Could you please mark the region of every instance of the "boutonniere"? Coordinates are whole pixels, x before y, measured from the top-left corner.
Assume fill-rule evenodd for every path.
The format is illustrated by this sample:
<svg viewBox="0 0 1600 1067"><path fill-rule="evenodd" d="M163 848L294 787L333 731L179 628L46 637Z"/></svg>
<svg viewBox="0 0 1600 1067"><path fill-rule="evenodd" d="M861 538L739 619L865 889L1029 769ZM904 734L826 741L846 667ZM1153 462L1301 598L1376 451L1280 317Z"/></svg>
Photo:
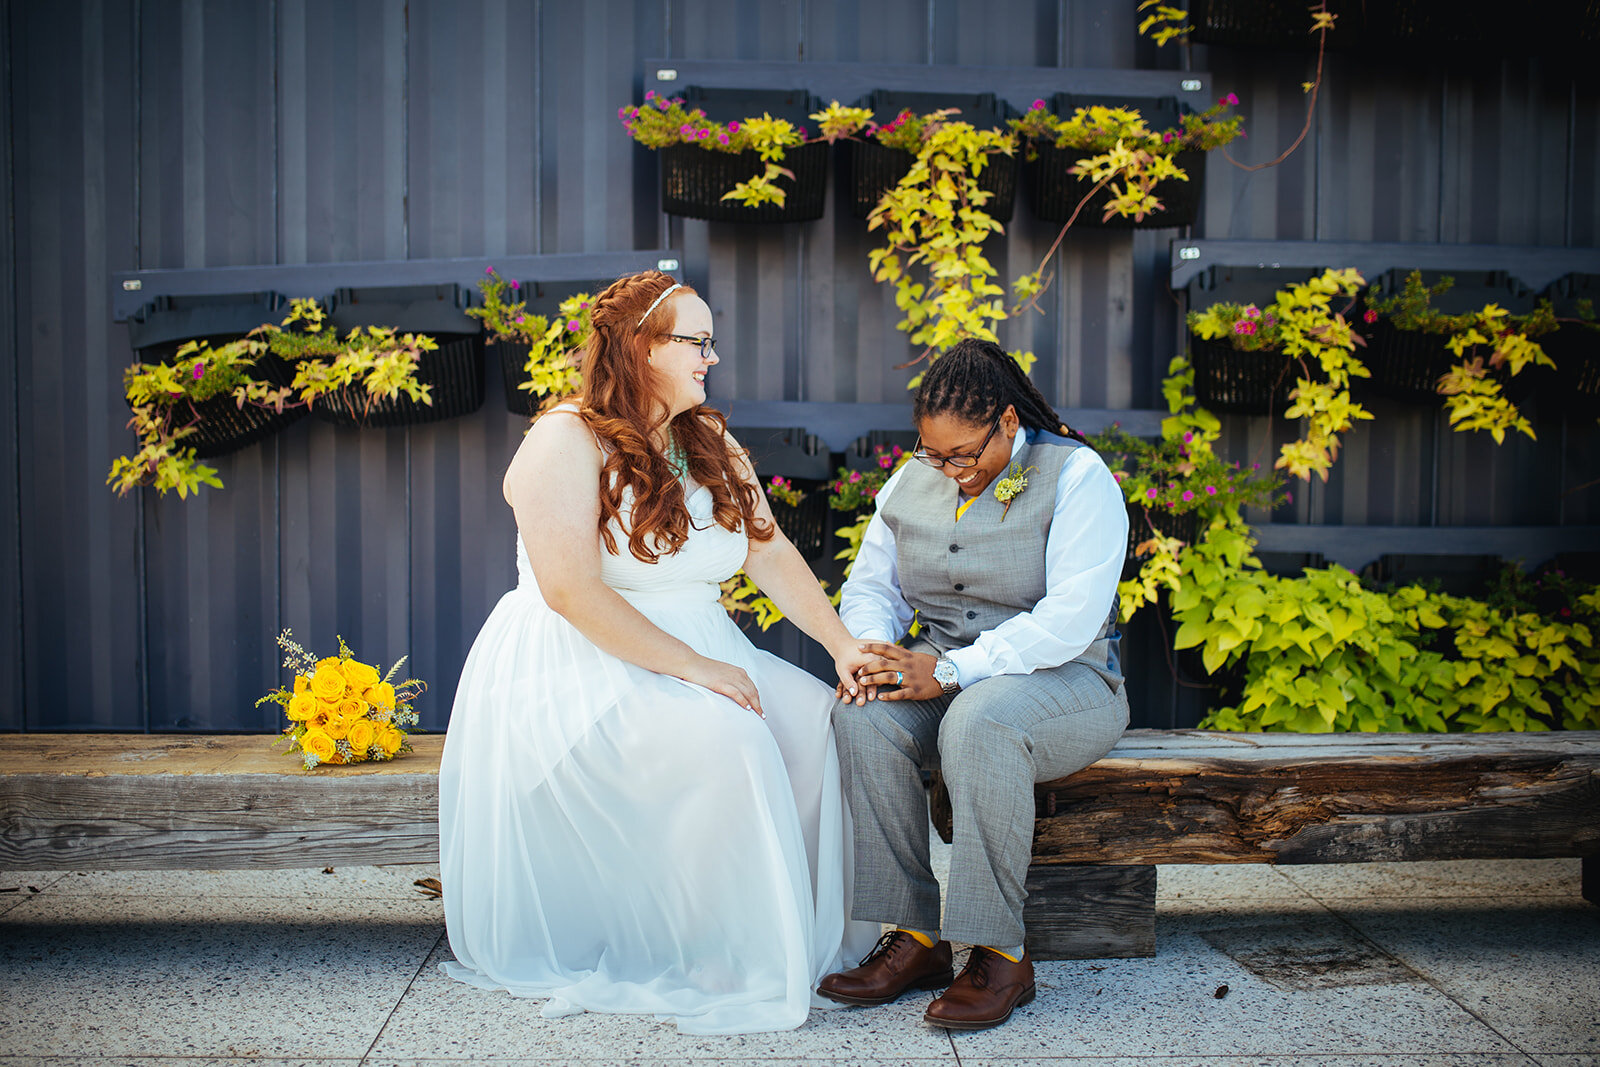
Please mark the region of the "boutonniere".
<svg viewBox="0 0 1600 1067"><path fill-rule="evenodd" d="M1002 523L1012 502L1027 486L1027 474L1037 468L1031 465L1025 469L1013 461L1006 476L997 480L994 491L996 498L1005 505L1001 518Z"/></svg>

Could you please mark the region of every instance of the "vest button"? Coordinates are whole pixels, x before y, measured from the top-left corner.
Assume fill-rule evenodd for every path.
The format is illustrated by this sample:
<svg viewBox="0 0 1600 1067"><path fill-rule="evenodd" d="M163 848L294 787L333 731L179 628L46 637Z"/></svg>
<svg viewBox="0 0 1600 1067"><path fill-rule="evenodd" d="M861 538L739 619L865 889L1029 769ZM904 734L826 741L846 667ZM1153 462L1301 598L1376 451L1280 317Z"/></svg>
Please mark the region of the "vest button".
<svg viewBox="0 0 1600 1067"><path fill-rule="evenodd" d="M976 611L970 610L966 612L966 618L971 620L976 618Z"/></svg>
<svg viewBox="0 0 1600 1067"><path fill-rule="evenodd" d="M954 586L955 591L963 591L965 587L963 583L956 583Z"/></svg>
<svg viewBox="0 0 1600 1067"><path fill-rule="evenodd" d="M960 545L953 543L949 547L949 551L952 553L958 552L960 549Z"/></svg>

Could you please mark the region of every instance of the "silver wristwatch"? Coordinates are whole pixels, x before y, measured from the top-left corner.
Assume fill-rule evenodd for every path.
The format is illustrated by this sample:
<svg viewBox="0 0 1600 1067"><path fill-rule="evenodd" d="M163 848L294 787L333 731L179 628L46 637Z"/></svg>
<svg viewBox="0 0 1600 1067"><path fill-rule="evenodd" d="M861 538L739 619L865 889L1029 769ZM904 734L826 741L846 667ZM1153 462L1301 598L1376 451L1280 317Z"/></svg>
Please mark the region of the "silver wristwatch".
<svg viewBox="0 0 1600 1067"><path fill-rule="evenodd" d="M937 660L933 669L933 677L940 685L943 691L947 696L955 693L960 689L957 667L948 657L941 655Z"/></svg>

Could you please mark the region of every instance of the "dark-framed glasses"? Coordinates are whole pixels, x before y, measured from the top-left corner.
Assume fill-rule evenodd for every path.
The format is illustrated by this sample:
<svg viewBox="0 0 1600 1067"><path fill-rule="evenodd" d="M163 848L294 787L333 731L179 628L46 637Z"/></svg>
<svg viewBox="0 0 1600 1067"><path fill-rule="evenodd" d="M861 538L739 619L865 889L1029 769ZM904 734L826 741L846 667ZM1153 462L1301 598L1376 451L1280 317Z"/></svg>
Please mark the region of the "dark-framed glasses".
<svg viewBox="0 0 1600 1067"><path fill-rule="evenodd" d="M998 417L975 452L968 454L956 454L945 456L935 456L923 451L919 436L912 454L913 458L931 467L940 468L947 464L959 468L969 468L976 465L1000 424L1000 418Z"/></svg>
<svg viewBox="0 0 1600 1067"><path fill-rule="evenodd" d="M667 339L695 345L700 349L700 355L703 360L706 356L716 348L715 338L709 336L703 337L668 334Z"/></svg>

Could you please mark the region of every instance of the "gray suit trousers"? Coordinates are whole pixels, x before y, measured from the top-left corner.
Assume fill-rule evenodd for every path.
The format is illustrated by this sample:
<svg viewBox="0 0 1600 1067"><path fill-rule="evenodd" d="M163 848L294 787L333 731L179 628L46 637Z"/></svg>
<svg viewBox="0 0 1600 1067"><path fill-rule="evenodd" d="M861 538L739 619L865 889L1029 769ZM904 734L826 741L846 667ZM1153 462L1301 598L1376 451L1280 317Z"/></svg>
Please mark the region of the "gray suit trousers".
<svg viewBox="0 0 1600 1067"><path fill-rule="evenodd" d="M1086 665L1074 662L1028 675L995 675L951 696L925 701L870 701L863 707L837 702L833 714L844 785L853 815L855 867L853 918L928 931L941 930L939 888L930 864L928 806L919 770L941 767L953 809L953 849L942 933L948 940L1004 948L1024 943L1023 913L1035 815L1033 783L1064 777L1098 760L1112 748L1129 722L1125 687L1112 685Z"/></svg>

